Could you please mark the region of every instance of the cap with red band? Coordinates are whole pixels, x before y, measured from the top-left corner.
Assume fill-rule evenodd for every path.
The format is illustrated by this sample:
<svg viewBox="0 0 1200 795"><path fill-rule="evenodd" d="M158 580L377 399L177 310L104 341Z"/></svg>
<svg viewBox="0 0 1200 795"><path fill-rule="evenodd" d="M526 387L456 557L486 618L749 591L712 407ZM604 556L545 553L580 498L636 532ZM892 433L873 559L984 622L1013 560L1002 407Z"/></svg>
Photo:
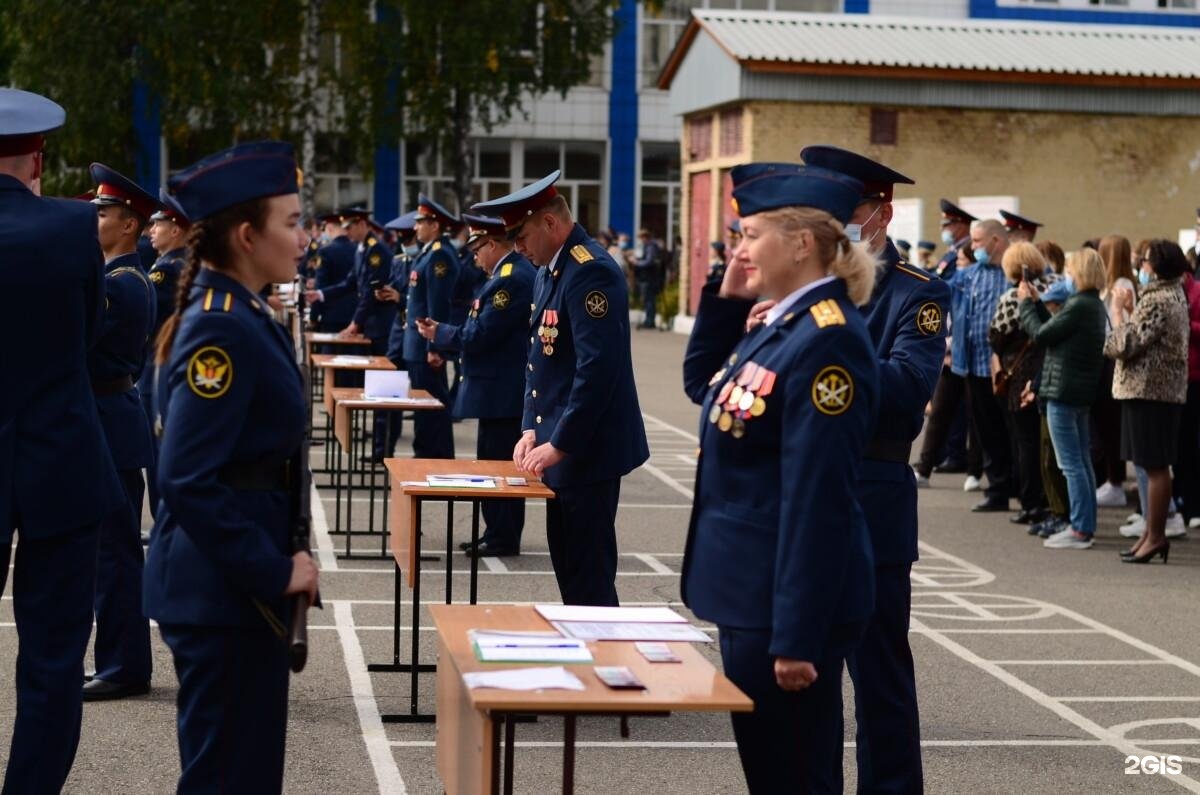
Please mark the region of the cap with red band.
<svg viewBox="0 0 1200 795"><path fill-rule="evenodd" d="M0 157L16 156L40 151L44 144L44 135L58 129L65 123L65 110L55 102L35 93L9 88L0 88Z"/></svg>
<svg viewBox="0 0 1200 795"><path fill-rule="evenodd" d="M525 221L537 211L545 206L558 195L554 185L561 176L561 170L556 170L544 178L517 191L496 199L475 204L470 210L486 216L500 217L503 221L509 237L514 237Z"/></svg>
<svg viewBox="0 0 1200 795"><path fill-rule="evenodd" d="M99 206L126 206L145 220L149 220L152 215L162 208L162 204L153 196L135 183L114 170L100 163L93 163L90 168L91 177L97 185L92 203Z"/></svg>

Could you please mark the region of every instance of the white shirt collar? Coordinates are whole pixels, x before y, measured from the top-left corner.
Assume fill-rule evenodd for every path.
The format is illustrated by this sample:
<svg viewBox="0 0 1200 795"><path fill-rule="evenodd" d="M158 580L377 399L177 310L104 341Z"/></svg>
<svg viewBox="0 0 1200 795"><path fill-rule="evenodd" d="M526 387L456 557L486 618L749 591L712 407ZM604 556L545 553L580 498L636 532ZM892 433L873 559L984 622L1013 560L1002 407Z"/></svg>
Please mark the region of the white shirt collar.
<svg viewBox="0 0 1200 795"><path fill-rule="evenodd" d="M565 247L565 241L564 244L557 250L552 258L548 264L548 266L552 273L554 269L560 255Z"/></svg>
<svg viewBox="0 0 1200 795"><path fill-rule="evenodd" d="M807 293L816 288L834 281L838 277L832 276L827 276L809 283L798 289L781 300L766 313L765 325L769 326L782 316L801 298Z"/></svg>

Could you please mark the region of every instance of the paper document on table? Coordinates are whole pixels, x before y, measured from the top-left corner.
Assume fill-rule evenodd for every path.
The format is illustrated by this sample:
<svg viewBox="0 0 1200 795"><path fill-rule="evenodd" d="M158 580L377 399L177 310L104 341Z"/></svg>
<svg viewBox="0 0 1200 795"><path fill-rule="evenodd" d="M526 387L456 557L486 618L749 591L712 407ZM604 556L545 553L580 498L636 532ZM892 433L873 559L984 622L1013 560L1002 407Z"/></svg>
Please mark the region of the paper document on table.
<svg viewBox="0 0 1200 795"><path fill-rule="evenodd" d="M496 488L495 480L491 477L485 476L475 476L467 474L452 474L448 475L427 475L427 485L431 487L492 489Z"/></svg>
<svg viewBox="0 0 1200 795"><path fill-rule="evenodd" d="M564 605L537 605L536 610L546 621L650 623L687 623L686 619L671 609L663 607L647 608L597 607Z"/></svg>
<svg viewBox="0 0 1200 795"><path fill-rule="evenodd" d="M560 666L556 666L467 673L463 674L463 680L469 689L488 688L525 691L548 689L560 689L580 691L585 690L584 684L573 674Z"/></svg>
<svg viewBox="0 0 1200 795"><path fill-rule="evenodd" d="M583 640L565 638L556 633L495 633L484 630L470 630L468 635L474 646L477 659L483 662L591 662L592 656Z"/></svg>
<svg viewBox="0 0 1200 795"><path fill-rule="evenodd" d="M330 360L331 363L340 364L368 364L371 360L369 356L337 355Z"/></svg>
<svg viewBox="0 0 1200 795"><path fill-rule="evenodd" d="M711 642L712 638L698 628L687 623L589 622L551 622L564 636L586 641L660 641L683 642Z"/></svg>

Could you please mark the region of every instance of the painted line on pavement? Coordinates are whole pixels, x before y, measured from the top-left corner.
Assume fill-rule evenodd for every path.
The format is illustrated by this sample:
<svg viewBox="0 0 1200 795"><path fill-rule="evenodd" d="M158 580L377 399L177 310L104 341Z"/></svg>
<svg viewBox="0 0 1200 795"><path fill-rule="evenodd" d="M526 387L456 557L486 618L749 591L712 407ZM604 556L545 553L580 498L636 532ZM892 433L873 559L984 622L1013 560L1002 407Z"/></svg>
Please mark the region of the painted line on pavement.
<svg viewBox="0 0 1200 795"><path fill-rule="evenodd" d="M327 519L322 501L314 483L311 487L311 517L312 529L316 542L316 556L321 569L327 571L335 571L339 568L338 561L329 532Z"/></svg>

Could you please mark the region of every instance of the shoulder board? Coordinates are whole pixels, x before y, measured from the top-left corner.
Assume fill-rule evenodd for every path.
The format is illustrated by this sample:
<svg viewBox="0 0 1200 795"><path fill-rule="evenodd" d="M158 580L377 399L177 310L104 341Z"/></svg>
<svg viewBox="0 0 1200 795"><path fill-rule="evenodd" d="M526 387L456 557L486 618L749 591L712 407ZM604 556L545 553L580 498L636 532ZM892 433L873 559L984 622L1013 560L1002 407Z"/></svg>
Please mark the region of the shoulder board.
<svg viewBox="0 0 1200 795"><path fill-rule="evenodd" d="M202 307L205 312L214 311L230 312L232 305L232 293L218 293L212 288L208 288L205 292Z"/></svg>
<svg viewBox="0 0 1200 795"><path fill-rule="evenodd" d="M591 261L595 258L584 245L580 244L573 247L569 252L575 261L581 264Z"/></svg>
<svg viewBox="0 0 1200 795"><path fill-rule="evenodd" d="M810 308L810 312L813 316L819 328L823 328L838 325L845 325L846 319L839 305L833 299L826 299L814 305Z"/></svg>
<svg viewBox="0 0 1200 795"><path fill-rule="evenodd" d="M911 267L907 262L901 261L896 264L896 270L909 276L917 279L921 281L930 281L930 276Z"/></svg>
<svg viewBox="0 0 1200 795"><path fill-rule="evenodd" d="M502 278L507 277L511 275L513 270L513 263L505 263L501 268L499 276Z"/></svg>
<svg viewBox="0 0 1200 795"><path fill-rule="evenodd" d="M368 237L366 242L368 247L372 247L377 244L377 240L373 237Z"/></svg>
<svg viewBox="0 0 1200 795"><path fill-rule="evenodd" d="M435 241L431 247L431 251L439 251L442 247L441 241Z"/></svg>

